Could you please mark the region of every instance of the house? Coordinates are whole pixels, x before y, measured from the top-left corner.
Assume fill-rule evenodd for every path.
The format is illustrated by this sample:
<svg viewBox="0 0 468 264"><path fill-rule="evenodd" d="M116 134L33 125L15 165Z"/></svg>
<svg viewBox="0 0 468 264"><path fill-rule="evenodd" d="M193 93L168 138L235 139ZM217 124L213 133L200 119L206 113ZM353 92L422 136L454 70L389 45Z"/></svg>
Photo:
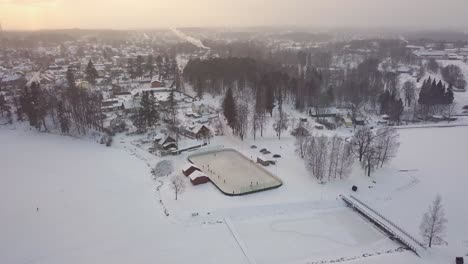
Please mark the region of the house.
<svg viewBox="0 0 468 264"><path fill-rule="evenodd" d="M409 67L405 66L401 66L397 68L396 72L399 74L409 74L411 73L411 69Z"/></svg>
<svg viewBox="0 0 468 264"><path fill-rule="evenodd" d="M200 116L205 113L209 113L209 106L202 103L203 104L198 105L194 103L192 103L191 109L192 107L192 112L195 114L200 114Z"/></svg>
<svg viewBox="0 0 468 264"><path fill-rule="evenodd" d="M194 172L195 171L201 171L197 166L191 163L187 163L182 169L182 173L186 176L188 176Z"/></svg>
<svg viewBox="0 0 468 264"><path fill-rule="evenodd" d="M189 177L192 184L194 185L198 185L203 184L209 182L209 179L207 175L200 171L196 170L195 170L187 177Z"/></svg>
<svg viewBox="0 0 468 264"><path fill-rule="evenodd" d="M353 120L354 124L358 126L364 126L365 124L365 119L361 117L355 117Z"/></svg>
<svg viewBox="0 0 468 264"><path fill-rule="evenodd" d="M151 81L150 84L151 82L151 88L159 88L163 86L163 84L161 80L159 80L158 76L154 76Z"/></svg>
<svg viewBox="0 0 468 264"><path fill-rule="evenodd" d="M109 99L101 101L103 102L101 107L102 111L106 112L107 111L115 111L123 109L123 103L116 99Z"/></svg>
<svg viewBox="0 0 468 264"><path fill-rule="evenodd" d="M155 148L161 148L165 150L177 149L178 147L175 139L170 136L167 136L159 138L157 135L154 139L153 143Z"/></svg>
<svg viewBox="0 0 468 264"><path fill-rule="evenodd" d="M191 125L185 128L184 134L188 137L198 139L203 139L210 138L212 134L211 130L205 125L201 124L196 124L198 125Z"/></svg>

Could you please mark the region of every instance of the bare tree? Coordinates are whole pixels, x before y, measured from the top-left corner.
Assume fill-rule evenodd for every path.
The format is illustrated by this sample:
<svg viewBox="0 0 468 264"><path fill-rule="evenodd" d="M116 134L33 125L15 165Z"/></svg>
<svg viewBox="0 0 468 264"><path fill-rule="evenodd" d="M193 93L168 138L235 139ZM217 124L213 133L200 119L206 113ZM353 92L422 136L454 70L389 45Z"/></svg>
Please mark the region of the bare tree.
<svg viewBox="0 0 468 264"><path fill-rule="evenodd" d="M375 144L371 143L366 149L362 157L361 164L362 168L366 170L366 173L369 178L371 176L371 172L375 170L378 166L379 164L379 152L378 148Z"/></svg>
<svg viewBox="0 0 468 264"><path fill-rule="evenodd" d="M358 129L353 136L350 141L352 148L353 152L358 158L361 163L362 160L364 155L365 155L371 144L373 139L373 134L370 128L365 126L359 128Z"/></svg>
<svg viewBox="0 0 468 264"><path fill-rule="evenodd" d="M399 135L396 129L391 127L385 127L378 129L377 134L375 137L375 150L377 151L376 155L377 161L377 167L380 163L380 168L393 157L395 156L397 152L400 145L399 140Z"/></svg>
<svg viewBox="0 0 468 264"><path fill-rule="evenodd" d="M267 116L265 111L263 111L258 113L258 126L260 130L260 136L263 137L263 132L265 128L265 124L267 123Z"/></svg>
<svg viewBox="0 0 468 264"><path fill-rule="evenodd" d="M310 133L307 127L307 125L304 125L301 121L298 126L291 132L291 135L295 137L296 139L295 143L296 149L296 153L300 155L302 159L305 155L308 142L308 138L310 135Z"/></svg>
<svg viewBox="0 0 468 264"><path fill-rule="evenodd" d="M279 140L281 137L282 131L287 130L289 125L289 115L280 108L278 110L278 114L274 123L273 124L273 128L276 132Z"/></svg>
<svg viewBox="0 0 468 264"><path fill-rule="evenodd" d="M252 131L254 140L256 140L256 135L259 128L259 113L255 111L253 111L252 120L251 118L252 127Z"/></svg>
<svg viewBox="0 0 468 264"><path fill-rule="evenodd" d="M456 105L456 103L452 103L450 104L444 105L444 115L448 118L448 122L450 122L450 119L453 115L455 111Z"/></svg>
<svg viewBox="0 0 468 264"><path fill-rule="evenodd" d="M175 196L175 200L179 199L178 198L178 195L182 193L185 189L185 183L183 177L179 175L176 175L172 177L170 182L171 184L171 188L173 189Z"/></svg>
<svg viewBox="0 0 468 264"><path fill-rule="evenodd" d="M343 139L336 136L329 138L325 136L316 137L310 136L305 139L307 143L305 158L305 164L308 169L319 182L331 181L338 179L342 179L349 175L350 170L353 163L353 156L351 150L351 145Z"/></svg>
<svg viewBox="0 0 468 264"><path fill-rule="evenodd" d="M405 99L406 106L411 106L414 101L415 103L416 95L416 86L414 82L410 81L406 81L403 86L403 91Z"/></svg>
<svg viewBox="0 0 468 264"><path fill-rule="evenodd" d="M430 248L433 244L437 245L443 243L443 236L445 235L446 225L448 221L445 217L445 212L442 203L442 199L440 195L438 195L433 202L429 207L428 211L424 215L420 226L420 230L421 234L427 243Z"/></svg>
<svg viewBox="0 0 468 264"><path fill-rule="evenodd" d="M235 130L237 135L238 134L242 141L245 137L248 130L248 126L249 124L248 119L249 109L247 103L239 103L237 110L237 115L238 119L237 122L237 126Z"/></svg>
<svg viewBox="0 0 468 264"><path fill-rule="evenodd" d="M338 153L339 157L337 172L340 177L340 179L344 179L345 178L350 174L352 166L354 162L354 157L352 154L352 145L345 141L342 141L342 147L340 148L340 152Z"/></svg>

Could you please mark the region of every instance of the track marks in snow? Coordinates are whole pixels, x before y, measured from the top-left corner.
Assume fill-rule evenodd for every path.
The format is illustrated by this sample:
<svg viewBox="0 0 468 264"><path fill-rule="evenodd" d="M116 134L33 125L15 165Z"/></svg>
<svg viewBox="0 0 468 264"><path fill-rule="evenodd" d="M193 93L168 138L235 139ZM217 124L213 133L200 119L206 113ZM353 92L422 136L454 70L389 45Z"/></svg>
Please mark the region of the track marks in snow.
<svg viewBox="0 0 468 264"><path fill-rule="evenodd" d="M282 224L293 223L291 222L298 221L304 221L310 219L316 219L314 218L300 218L302 219L286 220L278 220L271 223L270 224L270 230L274 232L283 233L290 233L295 234L299 236L310 237L318 238L332 242L338 244L345 246L352 247L356 245L354 244L346 243L342 241L339 241L330 237L325 236L314 233L302 232L292 229L294 228L281 227Z"/></svg>

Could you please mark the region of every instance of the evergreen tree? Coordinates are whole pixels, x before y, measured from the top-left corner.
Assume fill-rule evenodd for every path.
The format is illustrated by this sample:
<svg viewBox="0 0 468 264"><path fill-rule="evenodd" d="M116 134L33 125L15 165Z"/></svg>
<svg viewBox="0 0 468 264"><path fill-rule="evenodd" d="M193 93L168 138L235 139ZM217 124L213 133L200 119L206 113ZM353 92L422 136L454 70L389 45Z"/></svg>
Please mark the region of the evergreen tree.
<svg viewBox="0 0 468 264"><path fill-rule="evenodd" d="M73 71L71 67L68 67L66 74L66 77L69 89L70 88L74 88L76 86L75 81L75 76Z"/></svg>
<svg viewBox="0 0 468 264"><path fill-rule="evenodd" d="M96 80L99 76L98 77L98 73L94 66L93 62L90 59L86 68L86 79L89 83L94 84L96 84Z"/></svg>
<svg viewBox="0 0 468 264"><path fill-rule="evenodd" d="M141 107L139 108L134 121L134 124L137 128L137 132L139 133L143 133L145 132L147 127L146 118L143 107Z"/></svg>
<svg viewBox="0 0 468 264"><path fill-rule="evenodd" d="M198 78L196 83L195 90L196 90L197 96L200 100L203 98L204 88L203 82L201 78Z"/></svg>
<svg viewBox="0 0 468 264"><path fill-rule="evenodd" d="M59 101L57 109L57 115L59 120L61 131L62 133L67 134L69 133L70 126L69 122L70 123L66 114L64 105L62 101Z"/></svg>
<svg viewBox="0 0 468 264"><path fill-rule="evenodd" d="M48 106L45 94L41 89L38 83L34 82L29 87L25 86L20 97L20 102L23 109L25 113L28 118L30 125L40 130L42 126L47 130L45 119L47 114Z"/></svg>
<svg viewBox="0 0 468 264"><path fill-rule="evenodd" d="M136 61L136 70L135 75L138 77L142 77L143 75L143 66L144 68L143 63L144 61L142 56L140 55L138 55Z"/></svg>
<svg viewBox="0 0 468 264"><path fill-rule="evenodd" d="M237 127L237 109L234 97L233 96L232 90L233 89L229 88L226 93L223 103L223 112L228 124L228 126L234 129Z"/></svg>
<svg viewBox="0 0 468 264"><path fill-rule="evenodd" d="M153 55L150 54L147 59L147 61L145 66L146 72L147 70L150 74L150 78L154 77L153 76L154 70L154 60Z"/></svg>
<svg viewBox="0 0 468 264"><path fill-rule="evenodd" d="M151 92L149 98L149 115L147 121L147 122L150 127L154 125L159 119L159 114L157 110L156 101L156 99L153 92Z"/></svg>
<svg viewBox="0 0 468 264"><path fill-rule="evenodd" d="M446 92L444 96L444 104L452 104L454 100L454 95L452 86L450 85Z"/></svg>
<svg viewBox="0 0 468 264"><path fill-rule="evenodd" d="M4 116L4 112L8 111L7 110L8 105L7 104L6 100L3 94L0 94L0 113L2 117Z"/></svg>
<svg viewBox="0 0 468 264"><path fill-rule="evenodd" d="M170 111L172 124L175 124L176 114L176 103L174 89L171 89L168 99L169 111Z"/></svg>
<svg viewBox="0 0 468 264"><path fill-rule="evenodd" d="M127 68L127 72L132 80L135 78L136 78L136 72L134 62L135 61L131 58L128 59Z"/></svg>

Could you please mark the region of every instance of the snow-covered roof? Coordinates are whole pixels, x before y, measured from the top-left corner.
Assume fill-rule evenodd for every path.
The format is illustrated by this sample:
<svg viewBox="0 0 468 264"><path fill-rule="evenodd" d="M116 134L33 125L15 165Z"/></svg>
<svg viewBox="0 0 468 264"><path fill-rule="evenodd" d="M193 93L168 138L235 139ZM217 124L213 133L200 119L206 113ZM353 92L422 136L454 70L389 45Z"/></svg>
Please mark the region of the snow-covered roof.
<svg viewBox="0 0 468 264"><path fill-rule="evenodd" d="M164 134L159 133L157 134L153 137L153 140L159 140L163 139L164 135Z"/></svg>
<svg viewBox="0 0 468 264"><path fill-rule="evenodd" d="M207 175L200 171L195 171L191 173L188 177L192 180L194 180L201 177L208 177Z"/></svg>
<svg viewBox="0 0 468 264"><path fill-rule="evenodd" d="M188 128L189 132L190 131L194 134L198 134L203 127L204 127L211 131L209 127L205 125L201 124L198 124L190 126Z"/></svg>
<svg viewBox="0 0 468 264"><path fill-rule="evenodd" d="M182 171L186 171L191 168L193 167L199 170L201 170L194 164L190 163L186 163L182 168Z"/></svg>

